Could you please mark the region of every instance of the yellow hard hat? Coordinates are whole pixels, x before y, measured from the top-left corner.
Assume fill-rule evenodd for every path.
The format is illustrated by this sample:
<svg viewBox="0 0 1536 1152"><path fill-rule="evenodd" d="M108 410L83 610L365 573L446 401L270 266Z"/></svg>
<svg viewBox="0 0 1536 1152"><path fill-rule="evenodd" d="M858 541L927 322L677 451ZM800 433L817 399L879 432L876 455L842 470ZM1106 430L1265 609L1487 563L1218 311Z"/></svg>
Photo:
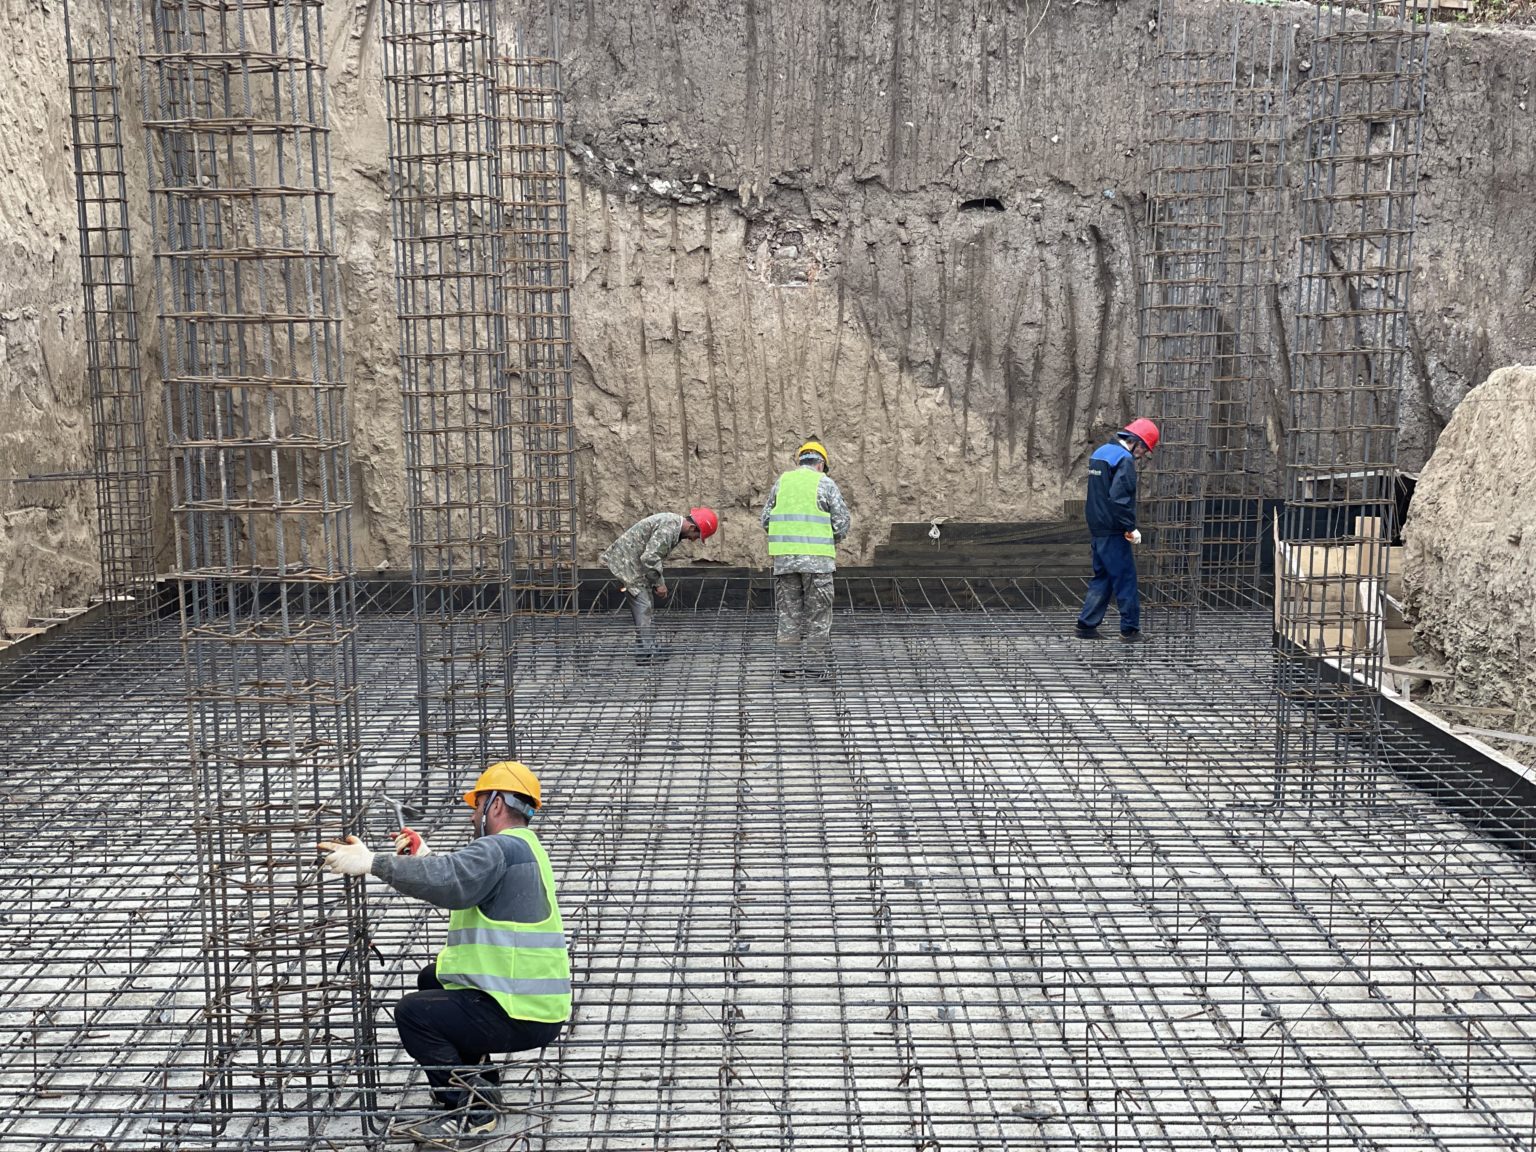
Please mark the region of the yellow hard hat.
<svg viewBox="0 0 1536 1152"><path fill-rule="evenodd" d="M814 453L821 456L825 469L830 470L830 462L829 455L826 449L819 441L810 440L801 445L796 454L797 463L800 457L808 453Z"/></svg>
<svg viewBox="0 0 1536 1152"><path fill-rule="evenodd" d="M489 791L518 793L531 798L534 808L541 807L540 786L537 776L525 765L516 761L502 761L491 765L481 773L472 789L462 795L466 805L474 807L476 794Z"/></svg>

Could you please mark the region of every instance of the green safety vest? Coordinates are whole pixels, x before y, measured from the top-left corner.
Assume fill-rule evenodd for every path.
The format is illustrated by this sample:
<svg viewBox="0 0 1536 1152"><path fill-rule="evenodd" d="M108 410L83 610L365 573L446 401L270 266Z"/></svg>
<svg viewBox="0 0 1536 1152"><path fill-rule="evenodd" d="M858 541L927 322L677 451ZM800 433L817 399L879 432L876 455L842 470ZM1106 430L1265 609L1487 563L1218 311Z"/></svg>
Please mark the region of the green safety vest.
<svg viewBox="0 0 1536 1152"><path fill-rule="evenodd" d="M499 833L525 840L534 854L549 905L547 917L533 924L492 920L478 906L451 911L446 945L437 958L436 975L445 989L477 988L493 996L510 1018L546 1022L562 1022L570 1018L572 1005L570 965L550 862L535 834L528 828L506 829Z"/></svg>
<svg viewBox="0 0 1536 1152"><path fill-rule="evenodd" d="M819 508L817 496L822 473L810 468L797 468L780 475L775 503L770 512L768 528L769 538L768 551L770 556L816 556L835 557L835 544L830 513Z"/></svg>

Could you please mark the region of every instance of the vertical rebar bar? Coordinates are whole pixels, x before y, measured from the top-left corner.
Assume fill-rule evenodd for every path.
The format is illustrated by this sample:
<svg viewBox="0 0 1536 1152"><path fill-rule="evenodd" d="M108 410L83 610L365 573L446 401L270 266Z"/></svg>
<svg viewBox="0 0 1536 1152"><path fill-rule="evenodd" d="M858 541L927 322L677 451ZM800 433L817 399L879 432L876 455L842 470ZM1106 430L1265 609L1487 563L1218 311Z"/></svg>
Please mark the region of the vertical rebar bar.
<svg viewBox="0 0 1536 1152"><path fill-rule="evenodd" d="M322 884L314 853L318 838L358 829L361 811L348 412L341 339L321 0L147 0L148 45L141 50L152 228L159 299L178 592L200 862L206 1075L200 1107L166 1117L169 1126L212 1126L232 1146L265 1146L286 1111L301 1112L313 1143L334 1113L370 1096L374 1070L364 883Z"/></svg>
<svg viewBox="0 0 1536 1152"><path fill-rule="evenodd" d="M1377 683L1381 660L1382 604L1390 542L1395 534L1396 447L1401 380L1405 365L1415 199L1425 96L1429 2L1390 4L1370 0L1361 11L1330 4L1317 8L1306 88L1304 179L1300 207L1300 257L1287 460L1287 501L1279 531L1278 586L1279 766L1344 781L1351 766L1377 763L1381 718Z"/></svg>
<svg viewBox="0 0 1536 1152"><path fill-rule="evenodd" d="M1148 201L1148 243L1140 303L1138 414L1154 419L1162 436L1148 480L1146 561L1149 613L1162 631L1186 634L1201 597L1201 558L1209 452L1209 420L1219 324L1219 288L1222 277L1222 214L1228 171L1236 49L1215 53L1192 41L1188 19L1160 12L1157 78L1153 99L1151 194Z"/></svg>
<svg viewBox="0 0 1536 1152"><path fill-rule="evenodd" d="M1265 603L1269 593L1260 583L1260 566L1266 543L1262 518L1266 500L1279 498L1276 452L1281 429L1274 398L1281 392L1270 350L1276 343L1272 320L1278 300L1279 219L1284 206L1286 150L1292 43L1291 27L1272 13L1267 28L1253 31L1251 55L1238 55L1223 225L1223 330L1219 340L1210 410L1211 470L1208 482L1202 566L1205 598L1218 606L1249 607Z"/></svg>
<svg viewBox="0 0 1536 1152"><path fill-rule="evenodd" d="M559 60L532 52L520 28L513 37L511 54L498 59L498 99L505 303L509 349L508 371L515 403L514 529L515 547L514 601L520 649L542 640L550 620L559 620L557 636L575 627L577 578L569 238L565 165L564 114Z"/></svg>
<svg viewBox="0 0 1536 1152"><path fill-rule="evenodd" d="M421 769L471 770L510 751L513 638L511 612L513 562L511 408L507 377L496 121L494 4L487 0L388 0L382 5L406 466L417 656Z"/></svg>
<svg viewBox="0 0 1536 1152"><path fill-rule="evenodd" d="M155 562L151 512L152 500L132 245L129 221L115 30L109 6L104 6L104 43L77 46L67 2L64 15L83 296L87 386L91 404L93 461L103 598L114 629L122 632L150 614L155 604Z"/></svg>

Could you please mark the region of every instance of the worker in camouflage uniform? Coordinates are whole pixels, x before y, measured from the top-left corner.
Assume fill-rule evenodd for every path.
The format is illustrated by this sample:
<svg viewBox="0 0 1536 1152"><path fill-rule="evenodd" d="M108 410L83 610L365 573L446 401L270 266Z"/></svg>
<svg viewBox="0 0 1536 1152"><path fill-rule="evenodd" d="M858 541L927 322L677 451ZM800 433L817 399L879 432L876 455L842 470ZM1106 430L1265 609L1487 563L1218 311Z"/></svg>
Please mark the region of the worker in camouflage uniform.
<svg viewBox="0 0 1536 1152"><path fill-rule="evenodd" d="M669 656L656 642L653 613L655 600L668 597L662 563L683 538L692 541L707 539L718 530L718 515L708 507L694 507L685 515L666 512L653 514L632 525L599 557L627 595L637 634L637 663L644 665Z"/></svg>
<svg viewBox="0 0 1536 1152"><path fill-rule="evenodd" d="M814 439L803 444L796 454L796 467L779 476L769 495L760 521L768 533L768 551L772 558L781 674L789 678L801 673L801 645L805 647L805 669L812 677L823 678L828 674L826 659L832 620L836 545L847 537L851 521L849 509L836 483L828 475L830 462L826 448Z"/></svg>

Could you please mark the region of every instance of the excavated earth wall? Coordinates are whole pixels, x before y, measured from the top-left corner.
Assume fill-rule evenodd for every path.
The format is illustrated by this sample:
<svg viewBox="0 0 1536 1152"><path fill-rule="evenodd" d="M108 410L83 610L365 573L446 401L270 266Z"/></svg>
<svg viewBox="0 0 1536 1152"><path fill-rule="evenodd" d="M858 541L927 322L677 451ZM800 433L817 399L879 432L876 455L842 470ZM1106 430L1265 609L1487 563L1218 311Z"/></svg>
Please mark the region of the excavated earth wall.
<svg viewBox="0 0 1536 1152"><path fill-rule="evenodd" d="M724 514L722 535L695 553L722 562L761 562L763 544L752 513L797 440L814 433L827 440L856 520L845 559L866 560L891 523L932 516L1000 520L1055 515L1080 482L1083 458L1128 408L1135 375L1135 277L1147 187L1146 98L1151 86L1155 4L938 0L669 0L619 5L553 0L564 33L570 150L580 496L585 560L631 519L654 508L709 501ZM12 626L51 604L83 601L97 585L91 488L85 481L14 486L11 478L89 466L60 10L42 0L9 0L0 20L12 47L12 78L0 90L0 214L7 272L0 283L0 621ZM1422 463L1461 396L1495 364L1536 359L1536 208L1523 179L1536 165L1529 83L1536 72L1536 36L1441 25L1434 30L1413 308L1414 363L1404 388L1404 463ZM336 205L355 419L356 554L361 568L404 566L406 555L381 50L375 4L327 4ZM127 93L144 330L155 331L137 94ZM1196 36L1222 44L1234 12L1257 37L1275 8L1195 2L1185 7ZM1286 349L1277 337L1265 383L1279 411ZM1304 59L1310 8L1284 7ZM1285 313L1291 264L1282 251L1282 289L1269 305ZM145 349L153 395L159 353ZM130 6L118 4L120 28L134 29Z"/></svg>
<svg viewBox="0 0 1536 1152"><path fill-rule="evenodd" d="M1435 452L1419 478L1405 526L1404 588L1418 647L1453 674L1452 681L1437 682L1432 706L1445 703L1448 719L1477 728L1536 736L1536 480L1531 469L1532 445L1536 443L1536 365L1501 368L1466 396L1439 437ZM1528 763L1536 762L1536 747L1508 741L1504 749Z"/></svg>

